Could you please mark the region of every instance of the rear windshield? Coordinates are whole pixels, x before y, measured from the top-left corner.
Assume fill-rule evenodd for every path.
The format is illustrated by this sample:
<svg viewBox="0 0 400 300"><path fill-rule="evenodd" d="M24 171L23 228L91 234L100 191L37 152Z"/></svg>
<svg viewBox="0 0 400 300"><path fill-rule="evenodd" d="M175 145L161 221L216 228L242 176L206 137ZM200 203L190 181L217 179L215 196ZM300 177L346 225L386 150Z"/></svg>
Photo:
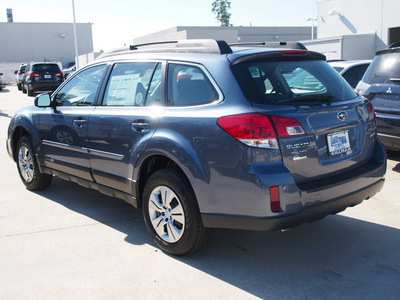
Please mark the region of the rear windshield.
<svg viewBox="0 0 400 300"><path fill-rule="evenodd" d="M42 72L56 73L60 72L60 69L58 65L56 64L35 64L34 66L33 64L32 71L35 72L39 73Z"/></svg>
<svg viewBox="0 0 400 300"><path fill-rule="evenodd" d="M390 79L394 78L399 79L400 77L400 52L395 53L388 53L376 56L367 70L363 77L362 81L368 84L382 84L389 83L394 84Z"/></svg>
<svg viewBox="0 0 400 300"><path fill-rule="evenodd" d="M233 67L233 71L237 79L248 99L253 102L267 104L291 105L295 103L302 103L313 104L335 102L347 100L358 97L352 89L335 70L324 61L276 61L274 62L252 62L235 65Z"/></svg>

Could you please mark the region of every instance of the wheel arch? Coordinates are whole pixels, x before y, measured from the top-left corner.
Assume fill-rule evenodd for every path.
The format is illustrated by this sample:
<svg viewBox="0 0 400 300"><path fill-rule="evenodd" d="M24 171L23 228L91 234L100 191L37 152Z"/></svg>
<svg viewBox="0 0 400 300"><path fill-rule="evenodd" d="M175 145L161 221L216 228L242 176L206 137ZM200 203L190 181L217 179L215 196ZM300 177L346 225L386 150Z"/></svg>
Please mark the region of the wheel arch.
<svg viewBox="0 0 400 300"><path fill-rule="evenodd" d="M142 197L145 185L148 179L151 175L157 171L170 168L175 170L180 176L183 181L187 184L190 189L194 192L192 185L188 177L179 165L172 159L164 155L160 154L154 154L144 159L139 168L138 175L136 183L136 194L138 201L140 207L142 204Z"/></svg>

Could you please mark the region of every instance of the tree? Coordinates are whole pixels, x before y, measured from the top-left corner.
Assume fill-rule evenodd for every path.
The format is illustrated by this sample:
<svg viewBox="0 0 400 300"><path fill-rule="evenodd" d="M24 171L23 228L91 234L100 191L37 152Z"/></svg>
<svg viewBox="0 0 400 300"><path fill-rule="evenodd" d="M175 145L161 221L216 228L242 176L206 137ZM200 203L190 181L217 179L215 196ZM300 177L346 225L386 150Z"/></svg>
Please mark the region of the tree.
<svg viewBox="0 0 400 300"><path fill-rule="evenodd" d="M221 23L221 26L229 26L230 24L230 19L231 15L232 14L227 11L231 8L231 4L230 1L222 0L215 0L212 4L212 12L216 15L216 19Z"/></svg>

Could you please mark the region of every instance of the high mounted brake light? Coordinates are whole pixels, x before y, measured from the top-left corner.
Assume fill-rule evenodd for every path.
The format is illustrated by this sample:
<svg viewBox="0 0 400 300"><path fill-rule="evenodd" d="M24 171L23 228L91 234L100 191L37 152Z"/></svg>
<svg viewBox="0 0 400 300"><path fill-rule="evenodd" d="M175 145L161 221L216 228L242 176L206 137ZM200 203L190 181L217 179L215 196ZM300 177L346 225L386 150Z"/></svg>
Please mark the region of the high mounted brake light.
<svg viewBox="0 0 400 300"><path fill-rule="evenodd" d="M283 55L305 55L310 53L310 51L302 50L282 50L279 52Z"/></svg>

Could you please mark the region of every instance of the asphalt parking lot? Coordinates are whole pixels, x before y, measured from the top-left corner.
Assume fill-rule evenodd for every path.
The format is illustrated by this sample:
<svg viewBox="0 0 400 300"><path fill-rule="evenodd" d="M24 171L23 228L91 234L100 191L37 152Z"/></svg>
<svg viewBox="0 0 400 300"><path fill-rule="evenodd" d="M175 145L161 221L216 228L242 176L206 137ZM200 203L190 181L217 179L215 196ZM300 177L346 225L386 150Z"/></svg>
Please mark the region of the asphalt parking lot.
<svg viewBox="0 0 400 300"><path fill-rule="evenodd" d="M19 178L15 163L7 156L5 143L8 123L16 110L21 107L33 104L33 98L23 94L14 86L6 86L0 94L0 154L2 167L0 171L0 299L231 299L398 299L400 291L400 154L389 152L388 167L385 186L382 191L374 197L353 208L311 224L305 224L285 232L256 232L225 230L214 230L207 246L193 256L178 258L165 254L156 247L146 229L140 211L121 201L81 187L75 184L55 179L47 190L36 192L26 190Z"/></svg>

